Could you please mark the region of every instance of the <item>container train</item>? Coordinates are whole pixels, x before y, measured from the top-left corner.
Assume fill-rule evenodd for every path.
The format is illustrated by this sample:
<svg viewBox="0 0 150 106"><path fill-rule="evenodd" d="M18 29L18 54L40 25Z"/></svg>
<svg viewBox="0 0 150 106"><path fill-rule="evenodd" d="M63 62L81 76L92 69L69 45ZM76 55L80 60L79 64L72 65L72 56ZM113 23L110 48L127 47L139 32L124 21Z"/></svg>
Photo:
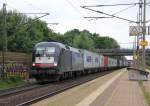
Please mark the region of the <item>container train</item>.
<svg viewBox="0 0 150 106"><path fill-rule="evenodd" d="M128 66L128 62L125 60L119 60L111 58L110 57L101 55L97 53L92 52L87 50L74 48L69 46L67 46L61 43L55 42L41 42L37 44L36 44L33 51L32 62L32 69L30 73L30 77L34 78L38 81L57 81L61 79L66 79L71 77L75 77L81 75L104 71L114 69L126 67Z"/></svg>

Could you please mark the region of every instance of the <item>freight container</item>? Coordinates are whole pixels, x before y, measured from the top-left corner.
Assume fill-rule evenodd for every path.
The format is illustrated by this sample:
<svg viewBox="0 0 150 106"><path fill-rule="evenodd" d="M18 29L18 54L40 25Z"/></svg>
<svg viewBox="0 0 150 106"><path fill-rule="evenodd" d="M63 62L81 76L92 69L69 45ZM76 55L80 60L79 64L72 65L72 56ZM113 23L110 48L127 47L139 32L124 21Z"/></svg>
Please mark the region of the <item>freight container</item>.
<svg viewBox="0 0 150 106"><path fill-rule="evenodd" d="M108 67L108 57L106 56L104 56L104 67Z"/></svg>
<svg viewBox="0 0 150 106"><path fill-rule="evenodd" d="M102 55L100 55L100 67L103 68L104 66L104 56Z"/></svg>

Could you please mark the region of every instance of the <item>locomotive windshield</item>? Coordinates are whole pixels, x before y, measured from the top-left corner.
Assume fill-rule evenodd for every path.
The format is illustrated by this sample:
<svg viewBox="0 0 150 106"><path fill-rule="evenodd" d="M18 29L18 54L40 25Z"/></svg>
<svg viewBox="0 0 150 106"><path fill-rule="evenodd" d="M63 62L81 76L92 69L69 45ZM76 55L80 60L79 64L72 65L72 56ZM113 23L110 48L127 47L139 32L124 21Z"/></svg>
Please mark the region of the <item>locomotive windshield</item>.
<svg viewBox="0 0 150 106"><path fill-rule="evenodd" d="M35 56L48 56L55 53L55 48L53 47L37 47L36 50L35 54L37 55Z"/></svg>

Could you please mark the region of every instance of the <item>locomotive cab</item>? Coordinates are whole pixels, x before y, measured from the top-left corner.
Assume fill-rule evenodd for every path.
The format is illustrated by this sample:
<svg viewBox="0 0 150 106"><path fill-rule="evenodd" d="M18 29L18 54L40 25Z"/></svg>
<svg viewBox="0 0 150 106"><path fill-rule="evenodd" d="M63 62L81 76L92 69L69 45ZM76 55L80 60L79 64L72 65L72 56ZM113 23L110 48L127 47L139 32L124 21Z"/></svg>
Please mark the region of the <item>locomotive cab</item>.
<svg viewBox="0 0 150 106"><path fill-rule="evenodd" d="M43 68L56 67L57 67L58 64L57 63L56 55L55 50L56 52L55 48L56 49L55 47L36 47L35 51L34 52L34 60L32 66Z"/></svg>
<svg viewBox="0 0 150 106"><path fill-rule="evenodd" d="M56 79L55 79L57 75L58 77L59 75L60 74L58 69L59 63L59 55L62 48L59 43L53 42L42 42L35 45L32 58L32 70L30 74L30 77L32 77L39 81L39 80L42 81L46 81L47 79L58 80Z"/></svg>

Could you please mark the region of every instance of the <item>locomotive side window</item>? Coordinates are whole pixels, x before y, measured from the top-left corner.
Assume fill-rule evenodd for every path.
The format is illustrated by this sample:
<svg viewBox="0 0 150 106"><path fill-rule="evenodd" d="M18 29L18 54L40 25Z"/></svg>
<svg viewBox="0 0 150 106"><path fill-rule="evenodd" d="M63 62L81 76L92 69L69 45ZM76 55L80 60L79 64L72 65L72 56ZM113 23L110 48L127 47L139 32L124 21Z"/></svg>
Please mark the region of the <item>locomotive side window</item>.
<svg viewBox="0 0 150 106"><path fill-rule="evenodd" d="M91 62L92 61L92 57L91 56L87 56L86 60L87 62Z"/></svg>
<svg viewBox="0 0 150 106"><path fill-rule="evenodd" d="M95 63L98 63L98 58L96 57L95 59Z"/></svg>

